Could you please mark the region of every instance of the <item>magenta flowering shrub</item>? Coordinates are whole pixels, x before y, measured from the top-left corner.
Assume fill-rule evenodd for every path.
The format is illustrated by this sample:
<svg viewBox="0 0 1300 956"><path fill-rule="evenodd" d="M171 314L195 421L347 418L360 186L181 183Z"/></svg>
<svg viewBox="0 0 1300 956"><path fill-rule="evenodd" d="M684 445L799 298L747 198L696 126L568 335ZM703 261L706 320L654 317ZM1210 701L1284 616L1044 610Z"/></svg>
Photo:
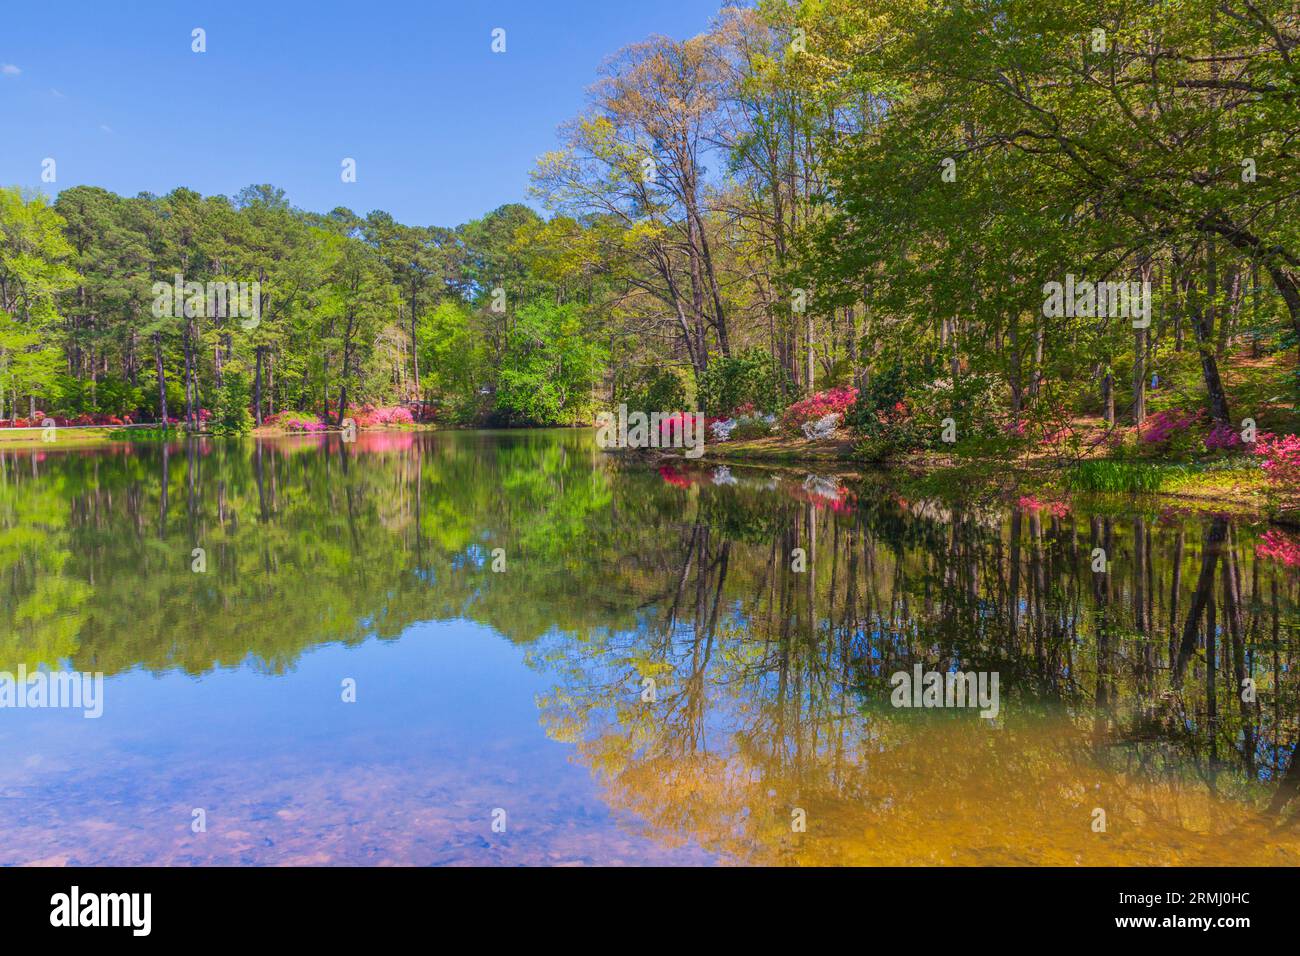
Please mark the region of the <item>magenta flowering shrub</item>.
<svg viewBox="0 0 1300 956"><path fill-rule="evenodd" d="M382 407L375 409L372 415L372 419L375 424L384 425L414 424L414 418L409 408L400 406Z"/></svg>
<svg viewBox="0 0 1300 956"><path fill-rule="evenodd" d="M829 414L844 415L857 399L859 389L852 387L837 387L814 394L789 406L782 415L782 422L789 427L796 428L807 422L814 422Z"/></svg>
<svg viewBox="0 0 1300 956"><path fill-rule="evenodd" d="M47 419L59 427L78 426L117 426L134 424L131 415L120 416L105 414L82 414L74 417L56 416L48 416L38 409L33 417L0 420L0 428L40 428Z"/></svg>
<svg viewBox="0 0 1300 956"><path fill-rule="evenodd" d="M327 426L319 417L311 413L290 410L277 413L264 419L263 424L269 426L276 425L290 432L311 433L326 431Z"/></svg>
<svg viewBox="0 0 1300 956"><path fill-rule="evenodd" d="M1277 530L1269 530L1262 535L1256 549L1257 555L1264 558L1277 561L1288 567L1300 567L1300 539Z"/></svg>
<svg viewBox="0 0 1300 956"><path fill-rule="evenodd" d="M1163 446L1190 438L1192 428L1199 423L1204 414L1203 409L1193 413L1174 409L1168 409L1156 413L1149 417L1143 425L1140 434L1141 443L1153 446Z"/></svg>
<svg viewBox="0 0 1300 956"><path fill-rule="evenodd" d="M678 411L662 417L659 423L659 436L660 444L666 447L677 442L685 442L689 436L692 441L702 441L709 425L722 420L711 419L698 412L688 412Z"/></svg>
<svg viewBox="0 0 1300 956"><path fill-rule="evenodd" d="M1300 504L1300 435L1277 436L1271 433L1261 433L1257 437L1253 453L1261 459L1260 466L1269 484L1271 495L1276 503L1285 508L1290 508Z"/></svg>
<svg viewBox="0 0 1300 956"><path fill-rule="evenodd" d="M1245 442L1242 438L1238 430L1227 424L1217 423L1203 441L1207 451L1216 451L1251 450L1254 446Z"/></svg>
<svg viewBox="0 0 1300 956"><path fill-rule="evenodd" d="M368 404L358 408L350 408L347 417L351 417L358 428L369 428L396 425L405 425L414 424L414 416L409 408L401 405L376 407Z"/></svg>

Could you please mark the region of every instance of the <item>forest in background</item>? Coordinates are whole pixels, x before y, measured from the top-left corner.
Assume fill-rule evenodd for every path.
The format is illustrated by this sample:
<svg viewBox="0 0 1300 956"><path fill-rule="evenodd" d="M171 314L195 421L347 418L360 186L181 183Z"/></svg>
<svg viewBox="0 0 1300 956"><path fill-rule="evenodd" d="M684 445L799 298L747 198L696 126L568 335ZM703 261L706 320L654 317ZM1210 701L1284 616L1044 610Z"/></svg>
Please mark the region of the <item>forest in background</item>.
<svg viewBox="0 0 1300 956"><path fill-rule="evenodd" d="M1246 416L1268 429L1294 431L1300 322L1300 227L1296 149L1300 128L1300 11L1288 0L936 2L932 0L763 0L752 7L722 9L707 33L685 40L654 36L611 55L589 91L587 109L561 128L557 148L537 161L533 197L546 214L512 203L460 227L405 226L383 211L307 213L270 184L207 198L185 188L127 198L87 185L44 195L0 190L0 418L13 424L44 415L180 420L192 428L234 431L299 411L337 424L349 409L428 401L441 422L484 424L583 424L609 402L656 410L698 407L713 416L839 410L872 452L882 456L934 445L947 418L964 441L1048 443L1083 417L1124 428L1232 433ZM261 315L254 329L220 315L154 315L155 282L258 281ZM1045 316L1045 282L1149 282L1153 307L1147 328L1112 315ZM1256 385L1234 393L1230 371Z"/></svg>

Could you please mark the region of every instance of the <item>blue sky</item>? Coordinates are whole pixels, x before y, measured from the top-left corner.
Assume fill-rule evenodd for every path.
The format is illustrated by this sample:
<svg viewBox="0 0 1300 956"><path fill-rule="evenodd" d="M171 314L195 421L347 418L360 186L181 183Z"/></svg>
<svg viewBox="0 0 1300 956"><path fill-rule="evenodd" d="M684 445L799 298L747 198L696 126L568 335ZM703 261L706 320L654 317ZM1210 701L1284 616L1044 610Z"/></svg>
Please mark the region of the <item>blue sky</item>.
<svg viewBox="0 0 1300 956"><path fill-rule="evenodd" d="M504 202L527 200L528 175L537 156L556 145L556 126L579 111L602 58L655 32L683 38L705 30L721 0L373 0L369 2L250 0L87 0L76 2L7 3L0 38L0 185L58 190L81 184L99 185L125 195L187 186L205 194L233 194L246 184L268 182L284 188L294 205L320 212L343 204L362 214L379 207L406 223L453 225L482 215ZM339 166L345 156L357 160L357 182L341 183ZM57 160L57 183L41 184L41 163L46 156ZM206 29L207 53L191 52L191 30ZM491 52L491 31L506 29L506 53Z"/></svg>

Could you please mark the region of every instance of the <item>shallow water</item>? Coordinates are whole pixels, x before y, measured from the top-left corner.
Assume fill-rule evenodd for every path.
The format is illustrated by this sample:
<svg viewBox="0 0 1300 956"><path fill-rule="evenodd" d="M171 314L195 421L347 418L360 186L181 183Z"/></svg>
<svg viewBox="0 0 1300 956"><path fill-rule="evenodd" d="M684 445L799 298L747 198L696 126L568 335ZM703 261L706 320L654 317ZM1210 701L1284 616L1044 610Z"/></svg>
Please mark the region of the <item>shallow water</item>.
<svg viewBox="0 0 1300 956"><path fill-rule="evenodd" d="M850 479L698 464L659 467L601 455L588 432L365 434L346 446L337 437L0 452L0 671L48 668L104 673L102 717L87 720L79 709L0 707L0 863L163 864L1298 864L1297 652L1300 576L1273 544L1256 551L1265 527L1152 502L1043 501L967 491L956 501L886 476ZM973 707L894 707L893 674L921 670L998 675L997 717ZM1092 571L1100 547L1110 570Z"/></svg>

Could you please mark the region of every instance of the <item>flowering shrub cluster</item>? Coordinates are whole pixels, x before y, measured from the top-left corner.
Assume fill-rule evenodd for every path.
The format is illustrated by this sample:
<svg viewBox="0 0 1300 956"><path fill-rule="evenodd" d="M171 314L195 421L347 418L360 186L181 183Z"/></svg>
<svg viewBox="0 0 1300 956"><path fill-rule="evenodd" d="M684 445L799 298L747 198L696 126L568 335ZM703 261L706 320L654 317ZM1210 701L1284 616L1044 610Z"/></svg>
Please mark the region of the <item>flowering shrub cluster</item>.
<svg viewBox="0 0 1300 956"><path fill-rule="evenodd" d="M58 427L75 426L105 426L134 424L130 415L122 416L99 414L95 415L83 414L74 417L50 416L38 412L34 417L0 421L0 427L17 428L40 428L47 419L53 421Z"/></svg>
<svg viewBox="0 0 1300 956"><path fill-rule="evenodd" d="M1289 567L1300 567L1300 540L1277 530L1270 530L1263 534L1257 546L1257 554L1261 557L1278 561Z"/></svg>
<svg viewBox="0 0 1300 956"><path fill-rule="evenodd" d="M401 405L377 407L366 405L359 408L350 408L345 417L350 418L358 428L373 428L390 426L413 425L417 418L408 407ZM316 413L288 410L263 418L263 425L276 426L292 432L319 433L329 429L332 425ZM426 416L422 415L420 420L425 420Z"/></svg>
<svg viewBox="0 0 1300 956"><path fill-rule="evenodd" d="M1211 451L1221 450L1230 451L1239 449L1248 451L1253 448L1253 444L1248 444L1242 438L1238 430L1229 425L1222 423L1217 423L1206 437L1204 443L1206 450Z"/></svg>
<svg viewBox="0 0 1300 956"><path fill-rule="evenodd" d="M740 440L762 437L772 434L777 418L771 414L753 414L752 405L748 405L750 412L729 418L713 420L708 425L709 434L715 441L724 442L733 438Z"/></svg>
<svg viewBox="0 0 1300 956"><path fill-rule="evenodd" d="M660 436L661 444L668 444L677 436L683 436L683 424L687 413L678 411L666 416L660 419ZM692 422L692 429L695 423Z"/></svg>
<svg viewBox="0 0 1300 956"><path fill-rule="evenodd" d="M1260 464L1277 502L1286 507L1294 506L1300 499L1300 435L1277 436L1270 433L1261 433L1257 437L1253 453L1261 459Z"/></svg>
<svg viewBox="0 0 1300 956"><path fill-rule="evenodd" d="M857 399L859 389L852 387L838 387L814 394L789 406L782 415L782 421L787 427L796 428L807 422L814 422L830 414L844 415Z"/></svg>
<svg viewBox="0 0 1300 956"><path fill-rule="evenodd" d="M133 425L137 423L131 414L118 415L110 414L82 414L75 416L50 415L37 411L34 417L9 420L0 420L0 428L41 428L47 419L59 427L92 426L104 427ZM201 409L199 413L200 422L206 423L213 415L209 409ZM180 419L169 416L167 420L169 424L180 424Z"/></svg>
<svg viewBox="0 0 1300 956"><path fill-rule="evenodd" d="M328 426L318 416L311 413L289 410L270 415L264 419L264 425L276 425L290 432L316 433L325 431Z"/></svg>
<svg viewBox="0 0 1300 956"><path fill-rule="evenodd" d="M395 425L407 425L414 424L414 417L409 408L400 405L384 407L375 407L367 405L358 410L353 410L350 416L359 428Z"/></svg>
<svg viewBox="0 0 1300 956"><path fill-rule="evenodd" d="M1203 410L1192 412L1170 409L1157 412L1149 417L1144 424L1140 433L1140 440L1143 444L1161 446L1186 436L1192 427L1197 424L1204 414Z"/></svg>

